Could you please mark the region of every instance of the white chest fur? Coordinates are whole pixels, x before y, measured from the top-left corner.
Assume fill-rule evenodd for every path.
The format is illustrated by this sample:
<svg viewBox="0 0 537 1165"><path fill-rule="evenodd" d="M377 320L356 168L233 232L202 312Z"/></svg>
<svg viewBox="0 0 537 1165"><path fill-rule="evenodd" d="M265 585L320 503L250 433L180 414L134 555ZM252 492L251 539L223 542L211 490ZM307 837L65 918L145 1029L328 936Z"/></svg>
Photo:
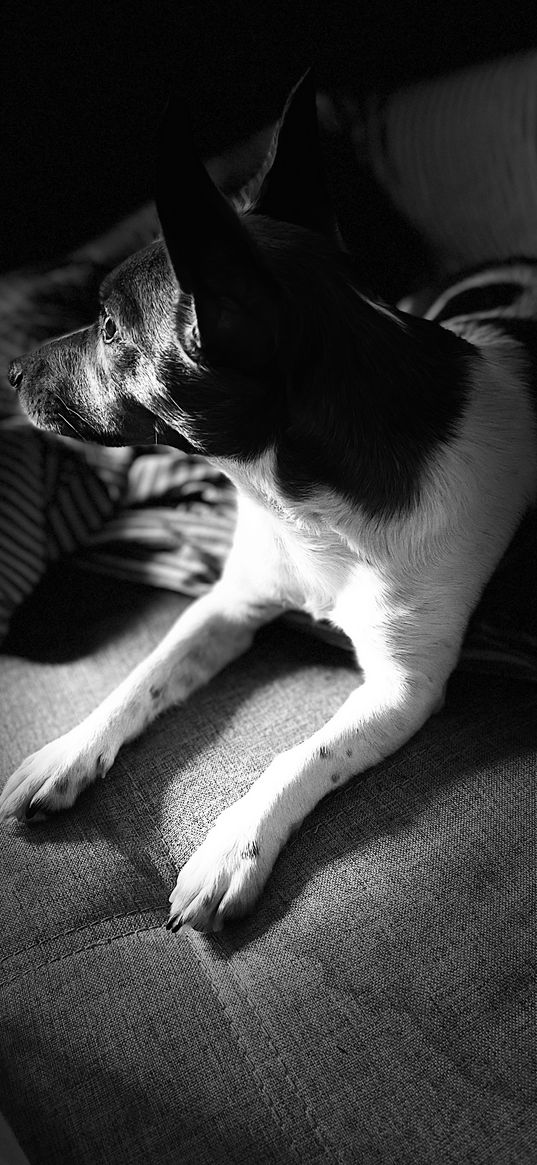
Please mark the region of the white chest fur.
<svg viewBox="0 0 537 1165"><path fill-rule="evenodd" d="M336 623L338 602L349 589L370 596L384 592L382 563L370 561L361 547L362 540L358 534L359 514L354 514L352 543L336 524L341 499L335 498L331 490L317 487L308 501L292 504L277 491L271 467L272 454L266 454L251 467L222 462L221 467L234 482L239 492L238 551L250 560L251 569L277 580L278 597L284 604L305 610L315 618L332 618ZM364 523L364 548L367 542Z"/></svg>

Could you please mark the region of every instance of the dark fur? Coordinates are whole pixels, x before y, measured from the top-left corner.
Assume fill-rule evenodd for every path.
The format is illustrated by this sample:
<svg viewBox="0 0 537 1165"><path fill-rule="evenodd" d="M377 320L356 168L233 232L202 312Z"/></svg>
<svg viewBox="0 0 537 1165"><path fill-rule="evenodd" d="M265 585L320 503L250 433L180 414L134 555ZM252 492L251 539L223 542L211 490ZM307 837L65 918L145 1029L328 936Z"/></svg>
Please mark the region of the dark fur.
<svg viewBox="0 0 537 1165"><path fill-rule="evenodd" d="M200 352L200 375L185 384L180 354L164 355L159 368L170 398L188 417L191 443L206 454L248 460L275 445L279 483L288 499L304 499L315 483L331 486L354 504L360 504L369 516L388 516L408 508L415 499L419 476L438 443L450 439L461 417L465 402L466 343L436 325L395 312L388 317L360 296L357 274L349 257L323 238L295 228L253 217L246 225L282 293L281 321L275 358L253 378L206 365ZM173 425L173 412L166 408L161 417Z"/></svg>

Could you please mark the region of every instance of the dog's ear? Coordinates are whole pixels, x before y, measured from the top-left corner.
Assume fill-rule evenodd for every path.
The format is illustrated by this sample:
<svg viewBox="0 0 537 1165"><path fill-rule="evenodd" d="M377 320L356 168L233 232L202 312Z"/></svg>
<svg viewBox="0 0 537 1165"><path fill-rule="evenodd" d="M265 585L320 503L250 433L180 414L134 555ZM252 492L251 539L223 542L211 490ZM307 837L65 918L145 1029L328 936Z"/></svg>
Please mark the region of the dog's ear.
<svg viewBox="0 0 537 1165"><path fill-rule="evenodd" d="M156 205L169 255L181 290L193 296L202 352L210 360L251 372L267 365L275 353L279 311L279 289L256 246L237 213L216 187L194 149L182 109L170 101L161 124L157 153L157 178ZM181 154L177 156L177 138L181 140Z"/></svg>
<svg viewBox="0 0 537 1165"><path fill-rule="evenodd" d="M310 67L291 92L281 119L275 127L258 194L253 201L255 213L303 227L323 234L339 242L339 233L335 213L329 196L325 179L317 113L316 94L313 72Z"/></svg>
<svg viewBox="0 0 537 1165"><path fill-rule="evenodd" d="M340 239L335 213L326 187L318 123L314 77L310 67L291 90L281 117L207 163L207 168L215 183L240 213L250 212L304 227L326 235L340 243Z"/></svg>

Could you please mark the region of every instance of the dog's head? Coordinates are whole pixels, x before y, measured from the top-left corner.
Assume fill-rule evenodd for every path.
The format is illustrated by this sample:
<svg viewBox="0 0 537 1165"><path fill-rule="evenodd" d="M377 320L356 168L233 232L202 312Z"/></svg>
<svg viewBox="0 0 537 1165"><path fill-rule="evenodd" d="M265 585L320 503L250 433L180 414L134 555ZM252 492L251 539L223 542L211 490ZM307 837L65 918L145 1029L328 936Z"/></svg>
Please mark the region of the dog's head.
<svg viewBox="0 0 537 1165"><path fill-rule="evenodd" d="M462 341L435 325L374 304L360 292L356 266L341 247L323 180L313 83L308 74L293 92L281 123L256 137L256 177L243 188L239 200L227 198L197 157L171 110L163 122L156 202L165 238L132 256L103 280L100 318L91 327L47 344L11 366L10 379L34 423L62 434L111 445L162 443L220 458L250 463L266 450L273 450L273 475L279 490L298 500L318 484L365 506L372 515L396 511L416 497L422 468L439 441L450 439L465 401L465 358ZM227 166L230 187L240 184ZM176 143L179 135L182 144L179 170Z"/></svg>
<svg viewBox="0 0 537 1165"><path fill-rule="evenodd" d="M37 426L69 436L105 444L120 445L154 440L151 416L147 409L150 386L154 381L156 357L166 343L172 343L174 305L177 299L177 287L164 245L159 241L134 255L106 277L101 287L99 318L91 326L53 340L10 365L10 379L27 413Z"/></svg>
<svg viewBox="0 0 537 1165"><path fill-rule="evenodd" d="M243 454L263 445L281 411L281 396L297 344L292 271L294 251L304 252L297 274L298 296L303 295L302 282L311 287L308 265L314 268L337 248L322 236L331 233L333 222L321 182L310 180L318 165L314 94L309 77L294 90L280 124L268 128L211 168L217 182L235 196L226 199L183 136L181 171L173 147L178 135L177 110L170 111L162 124L157 202L166 241L159 240L130 257L105 278L100 289L100 318L91 326L49 342L10 365L10 380L30 418L40 427L86 440L119 445L160 441L215 454Z"/></svg>

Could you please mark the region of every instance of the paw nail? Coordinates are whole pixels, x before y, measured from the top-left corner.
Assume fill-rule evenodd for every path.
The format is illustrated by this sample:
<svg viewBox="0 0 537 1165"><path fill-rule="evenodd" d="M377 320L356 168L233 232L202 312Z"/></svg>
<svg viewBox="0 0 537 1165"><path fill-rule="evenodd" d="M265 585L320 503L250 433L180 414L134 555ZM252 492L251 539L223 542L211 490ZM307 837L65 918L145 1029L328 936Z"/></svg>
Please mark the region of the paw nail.
<svg viewBox="0 0 537 1165"><path fill-rule="evenodd" d="M26 809L25 814L26 818L30 819L39 811L40 807L38 803L32 801Z"/></svg>

